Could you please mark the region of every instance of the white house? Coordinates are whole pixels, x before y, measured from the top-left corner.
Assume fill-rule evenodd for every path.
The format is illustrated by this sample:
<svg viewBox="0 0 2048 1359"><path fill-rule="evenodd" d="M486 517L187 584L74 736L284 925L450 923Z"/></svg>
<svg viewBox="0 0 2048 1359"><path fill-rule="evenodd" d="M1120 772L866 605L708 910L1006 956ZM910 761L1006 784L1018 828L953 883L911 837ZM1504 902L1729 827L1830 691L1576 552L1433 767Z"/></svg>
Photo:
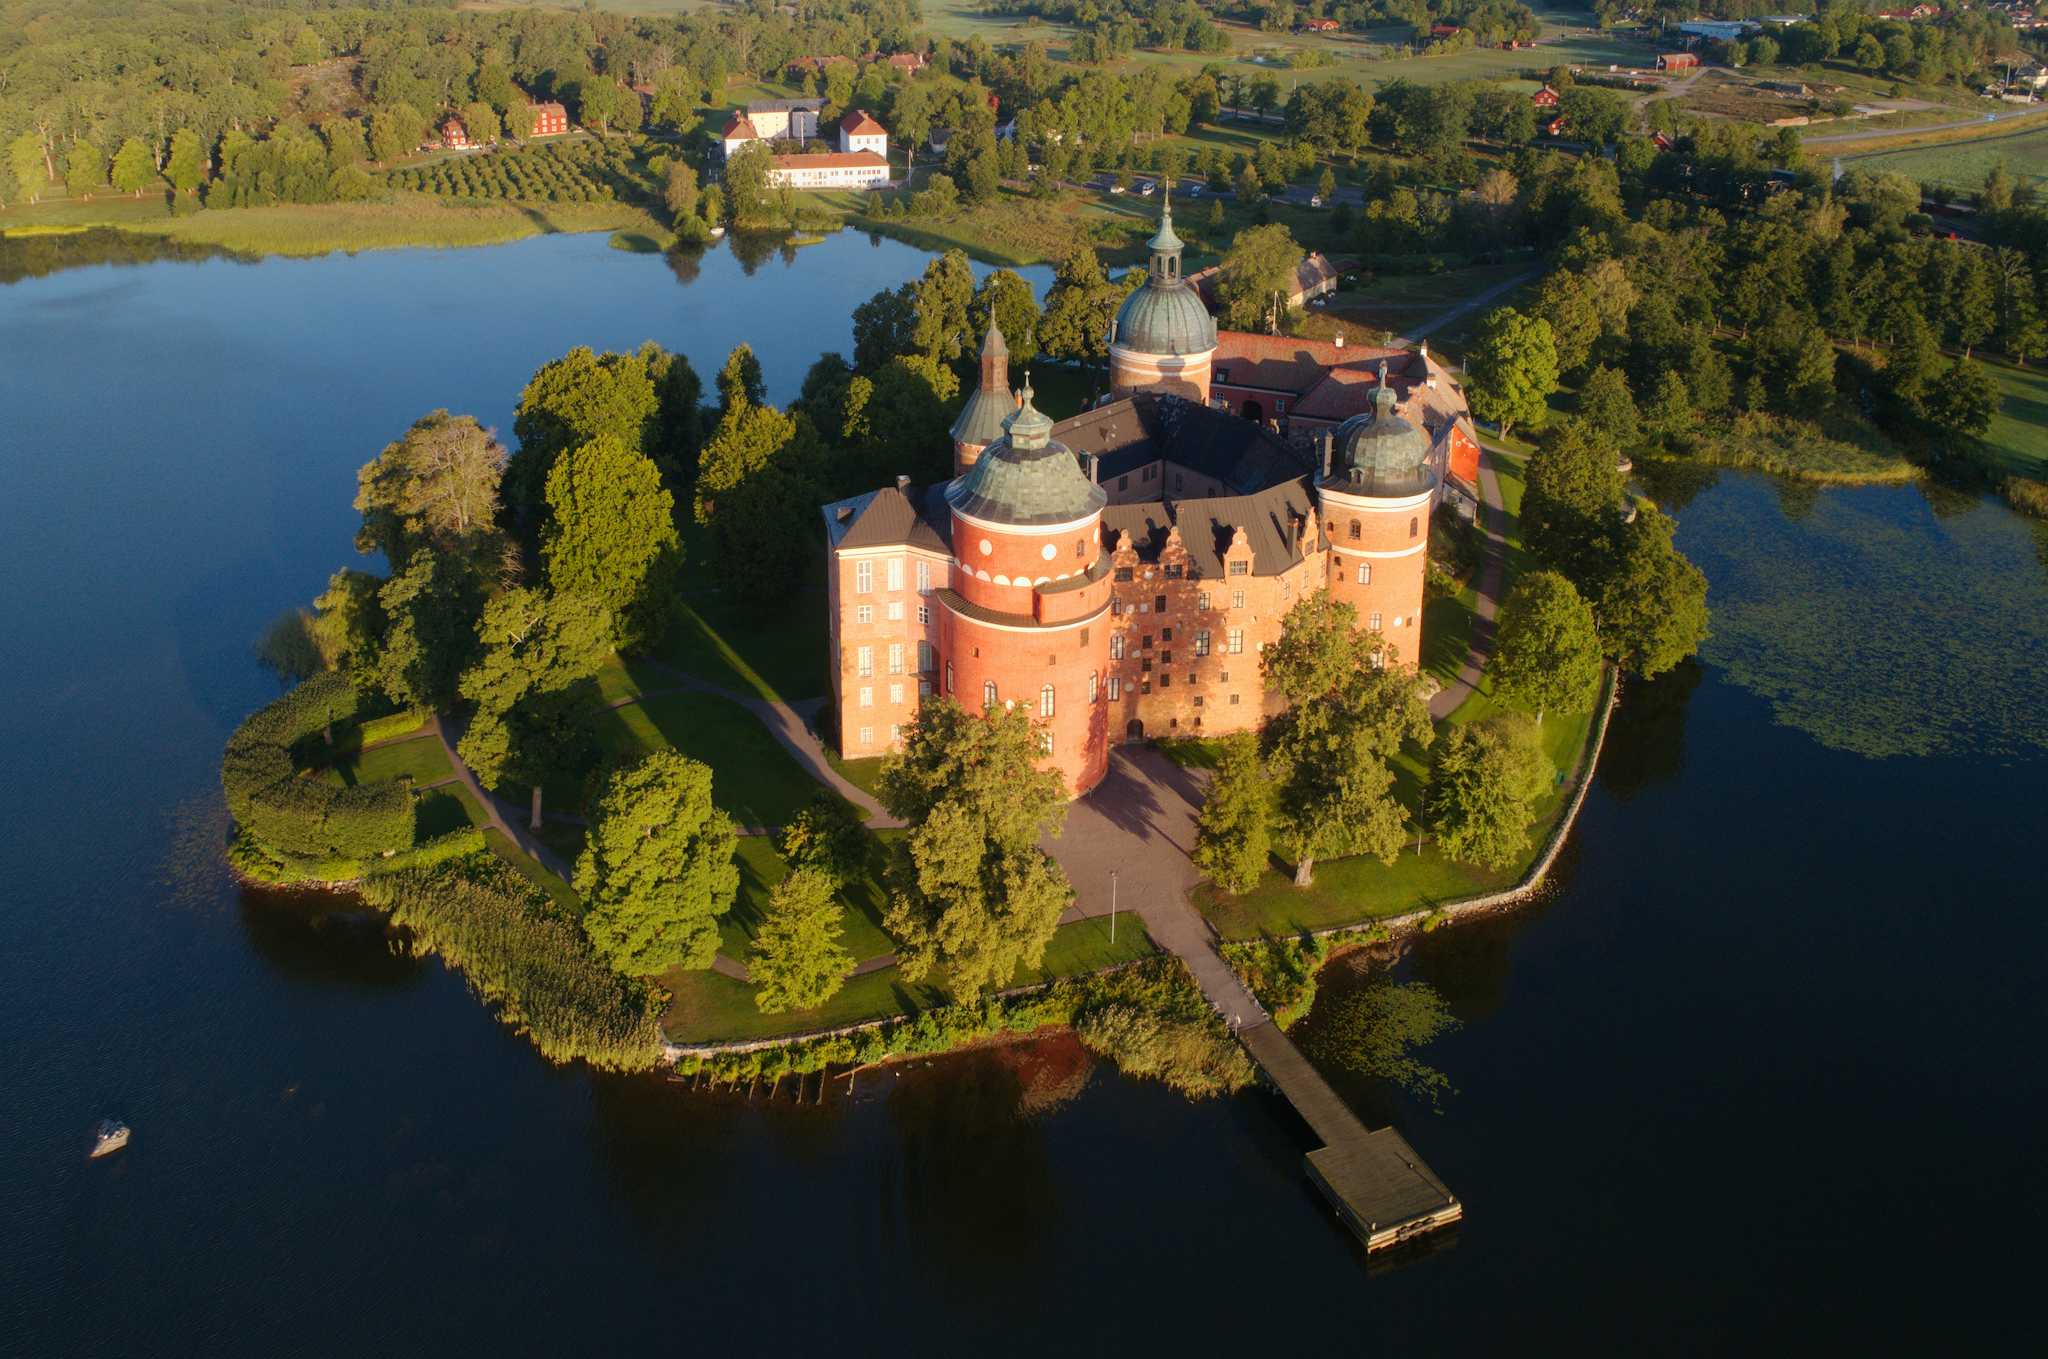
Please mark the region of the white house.
<svg viewBox="0 0 2048 1359"><path fill-rule="evenodd" d="M878 120L863 110L852 110L841 118L838 130L838 145L841 152L872 152L886 159L888 152L888 138L886 130Z"/></svg>
<svg viewBox="0 0 2048 1359"><path fill-rule="evenodd" d="M825 101L818 98L758 101L747 104L745 115L760 137L770 140L810 140L818 135L819 115Z"/></svg>
<svg viewBox="0 0 2048 1359"><path fill-rule="evenodd" d="M771 161L770 183L795 188L865 188L887 183L889 179L889 166L885 157L876 151L862 151L775 155Z"/></svg>

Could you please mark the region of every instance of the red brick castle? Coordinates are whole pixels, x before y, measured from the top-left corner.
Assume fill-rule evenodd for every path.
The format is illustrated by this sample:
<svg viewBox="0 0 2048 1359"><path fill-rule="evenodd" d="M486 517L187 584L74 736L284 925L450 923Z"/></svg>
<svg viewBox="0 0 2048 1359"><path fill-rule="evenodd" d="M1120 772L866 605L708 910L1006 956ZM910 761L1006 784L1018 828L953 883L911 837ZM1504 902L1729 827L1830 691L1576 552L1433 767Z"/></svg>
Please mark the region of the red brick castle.
<svg viewBox="0 0 2048 1359"><path fill-rule="evenodd" d="M941 486L893 486L825 506L835 718L842 753L852 759L895 749L922 698L939 691L970 709L1022 706L1039 722L1047 761L1078 795L1102 779L1112 742L1164 735L1216 735L1255 726L1282 703L1267 692L1259 660L1292 604L1326 586L1384 640L1386 663L1414 666L1420 654L1423 584L1431 514L1448 478L1471 481L1477 450L1461 391L1424 351L1344 349L1341 344L1221 333L1182 270L1168 202L1153 240L1147 279L1121 306L1109 334L1111 398L1057 424L1035 408L1029 383L1012 395L1004 337L992 327L983 341L980 381L953 426L956 477ZM1313 393L1323 398L1298 423L1285 416L1288 404Z"/></svg>

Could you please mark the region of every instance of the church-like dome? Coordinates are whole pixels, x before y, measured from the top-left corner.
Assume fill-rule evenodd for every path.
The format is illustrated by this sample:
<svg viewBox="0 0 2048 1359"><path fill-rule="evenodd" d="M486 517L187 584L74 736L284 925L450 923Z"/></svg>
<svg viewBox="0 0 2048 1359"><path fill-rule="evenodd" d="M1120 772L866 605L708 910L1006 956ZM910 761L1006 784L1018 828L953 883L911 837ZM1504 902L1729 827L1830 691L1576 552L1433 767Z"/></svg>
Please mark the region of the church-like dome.
<svg viewBox="0 0 2048 1359"><path fill-rule="evenodd" d="M1354 416L1341 423L1334 433L1330 474L1325 484L1336 490L1376 496L1412 495L1430 489L1436 479L1428 436L1408 420L1394 413L1395 394L1385 383L1383 370L1381 384L1374 393L1374 412Z"/></svg>
<svg viewBox="0 0 2048 1359"><path fill-rule="evenodd" d="M1027 380L1019 406L1004 422L1004 435L946 489L947 501L959 513L988 522L1021 525L1063 524L1081 520L1102 509L1107 494L1084 473L1071 449L1051 439L1052 421L1032 405L1033 392Z"/></svg>
<svg viewBox="0 0 2048 1359"><path fill-rule="evenodd" d="M1172 228L1170 189L1163 205L1160 229L1148 243L1152 256L1146 283L1128 296L1118 310L1110 334L1110 342L1145 355L1174 356L1212 352L1217 346L1216 325L1198 293L1180 274L1180 261L1184 245Z"/></svg>

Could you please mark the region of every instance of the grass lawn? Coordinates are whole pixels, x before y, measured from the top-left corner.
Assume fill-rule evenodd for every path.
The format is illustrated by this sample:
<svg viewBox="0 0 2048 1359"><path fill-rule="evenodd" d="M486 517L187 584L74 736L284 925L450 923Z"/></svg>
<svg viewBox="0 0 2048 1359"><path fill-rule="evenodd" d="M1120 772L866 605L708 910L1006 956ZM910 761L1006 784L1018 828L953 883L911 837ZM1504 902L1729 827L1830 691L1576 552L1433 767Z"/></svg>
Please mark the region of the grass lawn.
<svg viewBox="0 0 2048 1359"><path fill-rule="evenodd" d="M2041 119L2032 118L1984 126L1985 135L1974 135L1969 128L1930 134L1925 138L1898 138L1870 144L1866 151L1861 143L1815 145L1812 150L1815 154L1840 155L1845 167L1877 173L1897 173L1922 182L1939 182L1960 190L1980 189L1991 168L2001 163L2023 183L2048 181L2048 114ZM1920 144L1900 146L1908 141Z"/></svg>
<svg viewBox="0 0 2048 1359"><path fill-rule="evenodd" d="M883 757L873 757L850 760L842 759L827 741L825 748L827 760L831 767L844 778L871 796L877 796L879 780Z"/></svg>
<svg viewBox="0 0 2048 1359"><path fill-rule="evenodd" d="M740 892L721 924L721 950L742 963L749 958L774 888L788 876L789 866L769 837L745 837L740 840L736 856L740 867ZM882 929L882 914L887 898L881 879L888 839L900 838L902 832L887 832L887 838L873 837L868 865L862 877L850 884L843 895L842 944L857 962L895 951L895 941Z"/></svg>
<svg viewBox="0 0 2048 1359"><path fill-rule="evenodd" d="M670 693L598 715L597 742L608 755L632 758L670 747L713 767L715 803L745 826L780 826L796 816L823 787L800 767L750 712L714 695L694 693ZM557 809L568 810L580 791L580 785L547 790Z"/></svg>
<svg viewBox="0 0 2048 1359"><path fill-rule="evenodd" d="M453 772L445 750L438 736L425 736L373 747L367 751L344 755L333 765L321 771L318 777L327 783L345 786L382 782L409 775L415 784L431 783L446 778Z"/></svg>
<svg viewBox="0 0 2048 1359"><path fill-rule="evenodd" d="M464 784L451 783L418 795L415 808L416 828L415 843L420 843L466 826L485 826L489 820L483 809Z"/></svg>
<svg viewBox="0 0 2048 1359"><path fill-rule="evenodd" d="M787 1036L921 1011L952 1002L941 972L936 971L919 984L905 981L895 966L852 979L825 1005L809 1012L775 1015L762 1014L754 1000L755 987L709 971L667 973L658 982L672 996L661 1023L671 1039L680 1042L732 1041ZM1048 947L1043 967L1019 977L1014 985L1028 985L1057 976L1074 975L1145 956L1155 950L1134 917L1119 918L1114 946L1108 940L1109 921L1086 920L1060 927Z"/></svg>
<svg viewBox="0 0 2048 1359"><path fill-rule="evenodd" d="M806 575L804 584L787 609L765 610L745 606L720 596L694 595L683 602L683 621L656 655L667 664L740 693L790 702L828 694L826 594L822 568Z"/></svg>
<svg viewBox="0 0 2048 1359"><path fill-rule="evenodd" d="M606 704L629 698L639 698L647 692L676 687L673 679L641 661L614 656L608 660L595 678L599 696Z"/></svg>
<svg viewBox="0 0 2048 1359"><path fill-rule="evenodd" d="M2018 368L2006 364L1986 362L2003 388L2003 402L1983 440L1994 465L2001 471L2048 481L2048 370Z"/></svg>
<svg viewBox="0 0 2048 1359"><path fill-rule="evenodd" d="M494 827L486 827L483 832L489 848L512 866L533 885L548 895L563 912L572 919L580 919L583 912L582 903L568 884L560 879L523 851L509 837Z"/></svg>

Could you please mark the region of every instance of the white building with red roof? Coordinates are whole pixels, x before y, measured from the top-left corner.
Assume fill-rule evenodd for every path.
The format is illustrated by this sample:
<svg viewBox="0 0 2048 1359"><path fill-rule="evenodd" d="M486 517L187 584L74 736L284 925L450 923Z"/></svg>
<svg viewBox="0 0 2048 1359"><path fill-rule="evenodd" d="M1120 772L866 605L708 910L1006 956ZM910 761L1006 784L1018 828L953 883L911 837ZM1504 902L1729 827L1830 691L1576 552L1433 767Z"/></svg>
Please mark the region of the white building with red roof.
<svg viewBox="0 0 2048 1359"><path fill-rule="evenodd" d="M888 151L888 138L885 127L875 118L864 110L850 110L842 117L838 130L838 143L841 153L872 152L886 159Z"/></svg>

